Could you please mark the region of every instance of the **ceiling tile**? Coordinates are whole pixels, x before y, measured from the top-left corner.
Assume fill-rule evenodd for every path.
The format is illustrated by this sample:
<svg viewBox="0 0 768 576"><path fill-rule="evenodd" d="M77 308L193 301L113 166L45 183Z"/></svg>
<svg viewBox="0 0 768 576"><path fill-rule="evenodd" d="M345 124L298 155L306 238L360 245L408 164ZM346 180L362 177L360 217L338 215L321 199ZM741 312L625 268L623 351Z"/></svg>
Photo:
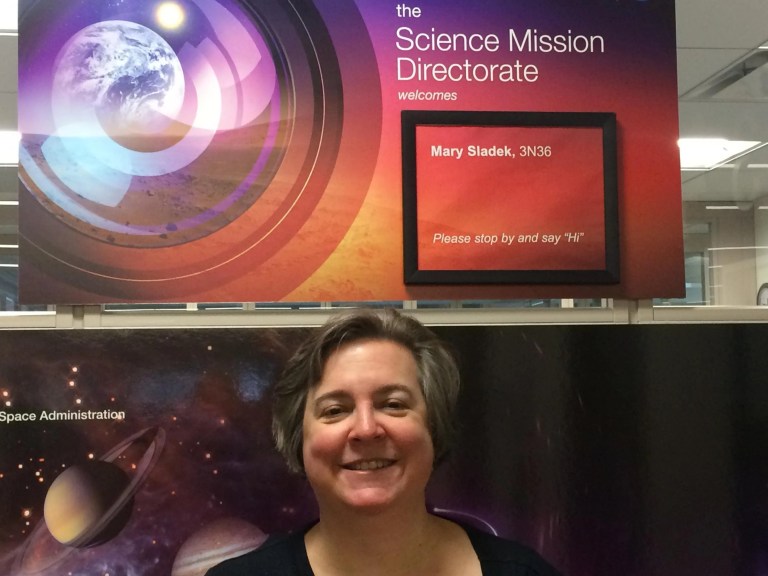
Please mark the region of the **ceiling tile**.
<svg viewBox="0 0 768 576"><path fill-rule="evenodd" d="M768 1L762 0L675 0L676 12L678 47L693 48L731 48L752 49L761 44L768 39Z"/></svg>
<svg viewBox="0 0 768 576"><path fill-rule="evenodd" d="M0 76L0 92L18 92L18 38L15 36L0 36Z"/></svg>
<svg viewBox="0 0 768 576"><path fill-rule="evenodd" d="M0 92L0 130L17 130L18 125L17 100L17 94L15 93Z"/></svg>
<svg viewBox="0 0 768 576"><path fill-rule="evenodd" d="M696 48L677 49L678 69L678 94L682 95L748 54L750 52L740 49L718 49Z"/></svg>

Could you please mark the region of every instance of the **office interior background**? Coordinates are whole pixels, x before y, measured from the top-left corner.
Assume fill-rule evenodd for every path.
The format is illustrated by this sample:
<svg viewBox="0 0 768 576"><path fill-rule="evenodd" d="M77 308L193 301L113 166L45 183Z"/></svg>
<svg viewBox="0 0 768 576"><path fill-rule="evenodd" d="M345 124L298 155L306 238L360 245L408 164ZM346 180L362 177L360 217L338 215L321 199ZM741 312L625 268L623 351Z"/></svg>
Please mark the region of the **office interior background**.
<svg viewBox="0 0 768 576"><path fill-rule="evenodd" d="M648 300L574 299L565 294L559 299L374 302L258 302L25 306L18 303L18 249L17 70L16 0L0 0L0 144L9 140L11 152L0 159L0 394L30 395L32 406L56 405L116 395L130 412L132 428L154 427L170 420L167 452L191 502L200 502L232 481L231 513L245 514L242 495L258 484L262 471L182 456L182 447L210 448L236 462L241 444L251 465L252 431L268 421L238 402L226 414L242 424L223 431L204 427L211 407L229 400L227 383L242 380L260 389L267 383L253 367L270 360L274 341L290 341L294 326L319 325L338 308L361 305L401 307L436 329L462 352L470 382L463 414L474 428L455 466L445 471L443 489L498 515L519 520L515 536L537 548L567 574L759 575L768 567L768 390L765 386L768 296L761 301L760 288L768 284L768 1L759 0L676 0L682 196L686 287L685 298ZM158 553L153 539L146 558L170 565L190 523L188 511L208 515L205 505L176 508L169 497L159 506L154 499L138 517L137 530L117 541L116 556L130 564L145 559L131 547L147 541L145 527L171 526L179 534ZM111 435L81 434L74 443L71 434L39 434L52 463L60 453L69 459L95 438L114 443L126 435L115 425ZM5 469L4 496L20 506L45 488L44 478L30 481ZM27 550L30 508L2 518L14 540L1 544ZM15 446L37 450L35 427L6 426L3 446L10 455ZM153 394L195 390L193 408L181 398L158 403ZM703 138L726 157L706 158L688 148ZM282 484L282 477L267 466L267 491ZM59 428L101 430L90 423L67 422ZM72 377L70 362L87 364L89 373ZM10 399L2 398L8 410L21 410ZM270 527L259 508L252 516ZM263 498L278 509L283 499ZM0 464L17 463L15 453ZM165 491L144 490L152 498ZM266 434L256 446L270 445Z"/></svg>
<svg viewBox="0 0 768 576"><path fill-rule="evenodd" d="M768 295L760 288L768 285L768 24L768 3L755 0L675 0L677 25L678 81L686 290L685 298L632 301L608 299L574 300L564 293L562 299L376 302L364 304L395 306L410 310L432 323L615 323L768 321ZM117 304L98 306L23 306L18 303L18 232L17 127L17 100L18 14L14 0L4 0L0 21L0 141L12 144L0 157L0 328L63 328L211 326L319 324L332 309L361 304L352 302L238 303ZM709 158L710 150L692 150L702 137L724 155Z"/></svg>

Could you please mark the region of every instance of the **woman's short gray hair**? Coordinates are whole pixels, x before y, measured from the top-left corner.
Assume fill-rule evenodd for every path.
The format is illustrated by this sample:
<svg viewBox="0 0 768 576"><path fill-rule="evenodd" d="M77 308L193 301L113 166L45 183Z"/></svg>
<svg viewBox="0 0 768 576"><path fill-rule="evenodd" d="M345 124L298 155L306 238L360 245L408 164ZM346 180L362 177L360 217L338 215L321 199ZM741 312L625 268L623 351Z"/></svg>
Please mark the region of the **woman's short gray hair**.
<svg viewBox="0 0 768 576"><path fill-rule="evenodd" d="M303 473L303 417L309 391L321 381L326 361L341 346L360 340L386 340L400 344L412 353L418 367L419 383L426 402L429 429L437 462L447 453L455 434L455 422L454 413L460 386L459 371L454 357L444 342L418 321L393 309L378 310L359 310L334 316L307 339L288 361L274 389L272 431L277 448L293 471Z"/></svg>

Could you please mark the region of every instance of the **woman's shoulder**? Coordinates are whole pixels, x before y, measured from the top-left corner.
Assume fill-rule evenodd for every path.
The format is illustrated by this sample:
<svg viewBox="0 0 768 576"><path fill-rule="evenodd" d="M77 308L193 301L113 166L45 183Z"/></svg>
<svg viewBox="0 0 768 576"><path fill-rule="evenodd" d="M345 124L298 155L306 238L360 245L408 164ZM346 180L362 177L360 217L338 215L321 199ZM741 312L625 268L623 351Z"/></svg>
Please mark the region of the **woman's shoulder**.
<svg viewBox="0 0 768 576"><path fill-rule="evenodd" d="M470 526L463 525L473 547L483 567L484 576L506 575L545 576L561 576L543 557L534 550L520 543L487 533Z"/></svg>
<svg viewBox="0 0 768 576"><path fill-rule="evenodd" d="M296 576L311 576L311 572L308 573L302 569L303 564L301 556L304 552L303 541L303 531L285 535L272 535L257 549L237 557L225 561L213 567L207 572L205 576L251 576L256 573L265 576L285 576L289 574ZM292 572L288 572L290 566L294 568Z"/></svg>

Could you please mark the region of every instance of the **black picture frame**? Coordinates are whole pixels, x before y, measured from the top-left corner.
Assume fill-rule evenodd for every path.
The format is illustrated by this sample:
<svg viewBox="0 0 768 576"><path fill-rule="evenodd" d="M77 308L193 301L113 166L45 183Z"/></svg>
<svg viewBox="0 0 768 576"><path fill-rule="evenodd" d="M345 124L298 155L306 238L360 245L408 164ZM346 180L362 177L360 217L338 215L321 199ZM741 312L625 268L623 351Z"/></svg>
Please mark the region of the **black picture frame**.
<svg viewBox="0 0 768 576"><path fill-rule="evenodd" d="M620 282L617 150L617 122L615 113L609 112L440 111L429 110L404 110L401 112L403 213L404 283L412 284L616 284ZM417 127L424 125L474 127L524 127L593 128L602 132L602 168L604 179L604 195L605 266L598 269L577 269L537 270L519 269L480 270L419 270L417 194Z"/></svg>

